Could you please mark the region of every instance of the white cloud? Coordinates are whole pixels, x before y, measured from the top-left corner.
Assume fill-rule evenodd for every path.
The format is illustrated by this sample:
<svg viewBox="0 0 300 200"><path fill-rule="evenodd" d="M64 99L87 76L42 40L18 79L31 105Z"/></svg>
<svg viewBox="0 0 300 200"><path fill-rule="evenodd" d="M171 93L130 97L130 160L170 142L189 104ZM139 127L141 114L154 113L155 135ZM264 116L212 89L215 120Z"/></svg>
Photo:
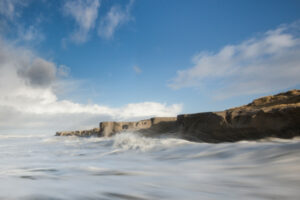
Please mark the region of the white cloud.
<svg viewBox="0 0 300 200"><path fill-rule="evenodd" d="M14 18L19 16L20 14L20 10L17 8L22 7L24 7L28 5L29 0L1 0L0 3L0 14L4 16L10 20L14 20Z"/></svg>
<svg viewBox="0 0 300 200"><path fill-rule="evenodd" d="M44 35L39 28L39 24L40 24L42 20L41 17L39 17L35 18L34 23L29 25L25 23L23 23L22 18L22 12L24 8L28 6L31 2L31 0L0 0L0 34L6 36L4 35L9 36L10 39L13 34L15 37L15 43L38 43L44 39Z"/></svg>
<svg viewBox="0 0 300 200"><path fill-rule="evenodd" d="M82 43L87 41L88 37L89 31L94 28L96 19L97 19L98 15L98 9L100 6L100 1L98 0L68 0L64 5L64 6L63 10L65 15L70 16L76 21L78 27L76 31L71 35L71 40L77 43Z"/></svg>
<svg viewBox="0 0 300 200"><path fill-rule="evenodd" d="M101 20L98 28L98 32L99 36L105 39L109 39L112 38L115 32L121 25L125 24L131 20L133 19L131 15L130 14L131 9L134 2L134 0L130 0L129 2L124 9L118 5L113 6L103 19Z"/></svg>
<svg viewBox="0 0 300 200"><path fill-rule="evenodd" d="M34 41L39 42L43 40L44 39L44 35L42 33L37 27L36 25L31 25L27 28L21 27L23 26L18 25L18 40L21 41L28 42L32 42Z"/></svg>
<svg viewBox="0 0 300 200"><path fill-rule="evenodd" d="M142 71L140 67L136 66L134 66L133 69L136 74L138 74L142 73Z"/></svg>
<svg viewBox="0 0 300 200"><path fill-rule="evenodd" d="M60 65L57 70L58 75L62 77L68 77L70 73L70 68L64 65Z"/></svg>
<svg viewBox="0 0 300 200"><path fill-rule="evenodd" d="M9 44L0 38L0 128L0 132L35 132L40 131L53 132L57 130L67 130L97 127L99 122L103 120L129 120L147 118L153 116L173 116L177 114L181 111L181 105L177 104L170 105L153 102L146 102L129 104L122 107L116 108L95 104L81 104L65 99L60 100L55 92L58 84L62 84L64 82L59 80L62 75L59 69L63 68L63 76L67 67L63 66L58 67L55 63L51 62L39 57L29 50Z"/></svg>
<svg viewBox="0 0 300 200"><path fill-rule="evenodd" d="M297 22L289 25L283 25L276 29L265 33L260 37L253 38L245 41L237 45L228 45L224 47L217 53L209 53L201 52L193 58L194 67L188 69L177 71L177 76L173 79L169 85L172 89L177 89L189 87L194 87L213 90L216 98L225 98L240 95L255 94L269 92L276 90L280 90L295 86L300 83L300 36L299 38L300 23Z"/></svg>

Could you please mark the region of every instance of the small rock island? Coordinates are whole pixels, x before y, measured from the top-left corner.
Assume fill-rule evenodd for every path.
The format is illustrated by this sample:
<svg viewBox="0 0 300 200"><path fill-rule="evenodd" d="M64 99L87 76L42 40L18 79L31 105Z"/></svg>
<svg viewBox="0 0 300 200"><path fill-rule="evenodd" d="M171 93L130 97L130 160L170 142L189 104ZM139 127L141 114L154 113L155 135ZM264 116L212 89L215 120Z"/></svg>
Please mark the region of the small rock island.
<svg viewBox="0 0 300 200"><path fill-rule="evenodd" d="M153 136L166 133L177 135L187 140L212 143L229 142L233 142L243 140L255 140L269 137L288 138L292 138L296 136L300 136L300 90L290 90L290 91L271 96L268 96L256 99L250 104L225 110L226 111L178 115L177 117L156 117L149 119L133 122L100 122L99 128L88 130L64 132L57 132L55 136L89 136L108 137L122 132L131 131L138 132L147 136Z"/></svg>

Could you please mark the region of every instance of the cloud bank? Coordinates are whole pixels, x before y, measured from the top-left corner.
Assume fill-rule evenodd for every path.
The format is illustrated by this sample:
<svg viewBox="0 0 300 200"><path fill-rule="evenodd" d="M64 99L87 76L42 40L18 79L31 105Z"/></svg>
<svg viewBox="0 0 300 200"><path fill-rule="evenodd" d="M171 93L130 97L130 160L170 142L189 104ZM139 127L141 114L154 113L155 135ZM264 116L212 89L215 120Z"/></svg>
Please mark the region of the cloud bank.
<svg viewBox="0 0 300 200"><path fill-rule="evenodd" d="M289 25L283 25L274 30L267 31L259 37L255 37L235 45L228 45L224 47L217 53L212 53L202 52L193 57L194 66L188 69L177 71L177 76L170 82L169 87L176 89L191 87L195 87L201 89L214 88L215 97L223 99L234 96L264 93L293 87L300 83L300 38L299 34L300 26L300 21Z"/></svg>
<svg viewBox="0 0 300 200"><path fill-rule="evenodd" d="M181 105L177 104L170 105L153 102L145 102L129 104L118 108L95 104L81 104L68 100L60 100L55 92L55 88L63 77L67 76L69 72L69 68L63 65L58 67L55 63L44 59L34 54L31 50L20 47L13 46L6 41L0 38L0 128L0 132L39 132L44 131L53 133L57 130L63 130L80 129L96 127L100 121L107 120L128 120L146 118L153 116L173 116L177 114L181 111Z"/></svg>

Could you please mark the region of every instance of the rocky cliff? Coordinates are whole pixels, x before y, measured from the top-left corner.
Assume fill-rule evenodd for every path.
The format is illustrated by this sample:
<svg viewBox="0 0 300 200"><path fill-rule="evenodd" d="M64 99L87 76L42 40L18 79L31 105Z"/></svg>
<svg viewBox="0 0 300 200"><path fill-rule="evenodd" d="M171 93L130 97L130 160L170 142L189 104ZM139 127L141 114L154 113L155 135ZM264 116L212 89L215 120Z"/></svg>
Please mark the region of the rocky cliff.
<svg viewBox="0 0 300 200"><path fill-rule="evenodd" d="M278 94L273 96L262 97L245 106L238 107L219 112L211 112L181 115L171 118L166 118L162 117L134 122L101 122L99 129L95 129L87 131L61 132L57 132L56 135L70 135L87 136L94 135L107 137L123 131L137 131L146 134L178 133L186 139L194 141L213 142L213 143L222 142L232 142L242 140L253 140L268 137L291 138L295 136L300 136L300 90L292 90L287 92Z"/></svg>
<svg viewBox="0 0 300 200"><path fill-rule="evenodd" d="M178 129L176 125L177 123L177 117L156 117L154 118L149 119L133 122L118 122L112 121L104 122L100 122L99 127L100 128L95 128L90 130L74 131L72 131L56 132L56 136L93 136L108 137L120 132L133 131L137 131L146 135L149 134L154 134L171 133L169 132L175 133Z"/></svg>
<svg viewBox="0 0 300 200"><path fill-rule="evenodd" d="M255 100L251 103L247 105L230 109L220 112L196 113L198 114L182 115L178 115L178 122L180 125L180 132L188 139L195 140L199 140L207 142L218 142L259 139L266 137L270 137L289 138L300 135L300 90L294 90L287 92L272 96L263 97Z"/></svg>
<svg viewBox="0 0 300 200"><path fill-rule="evenodd" d="M113 135L119 132L128 131L136 131L144 133L150 133L155 134L171 132L176 132L177 130L176 126L177 118L178 117L156 117L154 118L148 119L135 122L101 122L100 125L100 136L104 136L105 137Z"/></svg>

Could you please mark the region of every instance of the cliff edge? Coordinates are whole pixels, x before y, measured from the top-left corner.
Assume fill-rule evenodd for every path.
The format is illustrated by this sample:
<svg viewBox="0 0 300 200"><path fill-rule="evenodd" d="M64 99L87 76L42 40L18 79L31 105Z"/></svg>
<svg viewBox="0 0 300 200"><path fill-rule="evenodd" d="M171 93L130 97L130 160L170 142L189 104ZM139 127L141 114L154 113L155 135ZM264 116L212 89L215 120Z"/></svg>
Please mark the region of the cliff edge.
<svg viewBox="0 0 300 200"><path fill-rule="evenodd" d="M182 115L178 115L178 122L180 125L180 131L186 139L194 140L198 140L206 142L232 142L242 140L253 140L267 137L290 138L300 135L300 90L292 90L290 91L272 96L263 97L255 100L251 103L247 105L230 109L220 112L212 112Z"/></svg>
<svg viewBox="0 0 300 200"><path fill-rule="evenodd" d="M242 140L253 140L267 137L290 138L296 136L300 136L300 90L293 90L286 92L271 96L263 97L255 100L249 104L219 112L210 112L191 114L178 115L177 117L160 117L134 122L101 122L99 128L85 131L57 132L57 136L73 135L82 136L99 136L108 137L120 132L129 131L135 131L150 135L166 133L179 133L183 138L194 141L199 141L215 143L222 142L232 142Z"/></svg>

